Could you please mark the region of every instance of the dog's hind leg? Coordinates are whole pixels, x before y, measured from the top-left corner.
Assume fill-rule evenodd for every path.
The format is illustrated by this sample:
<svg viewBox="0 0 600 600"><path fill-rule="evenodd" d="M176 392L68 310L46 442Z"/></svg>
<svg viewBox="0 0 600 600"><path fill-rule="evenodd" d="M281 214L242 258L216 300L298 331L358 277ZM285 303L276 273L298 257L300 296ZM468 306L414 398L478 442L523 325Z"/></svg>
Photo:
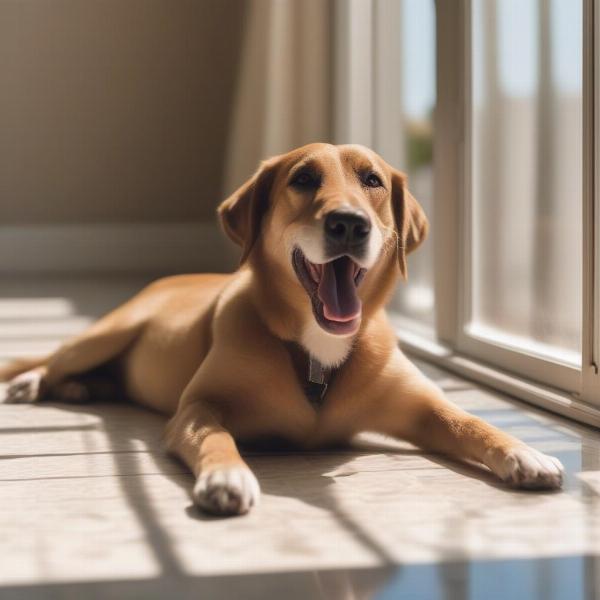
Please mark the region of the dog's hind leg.
<svg viewBox="0 0 600 600"><path fill-rule="evenodd" d="M84 404L94 401L105 402L119 400L126 396L118 370L109 366L103 366L80 375L69 376L52 387L48 393L48 399L54 401L75 404Z"/></svg>
<svg viewBox="0 0 600 600"><path fill-rule="evenodd" d="M133 343L143 326L141 320L130 318L130 306L126 304L104 317L78 336L67 341L42 364L18 375L9 381L4 401L8 403L27 403L36 402L48 396L55 396L53 390L60 392L59 385L75 376L88 372L114 359ZM70 386L69 395L74 395L75 386Z"/></svg>
<svg viewBox="0 0 600 600"><path fill-rule="evenodd" d="M45 382L48 386L52 386L63 380L68 376L84 373L102 365L117 357L135 340L142 328L142 323L132 323L119 314L122 309L118 310L97 322L80 335L64 343L50 358L46 366Z"/></svg>

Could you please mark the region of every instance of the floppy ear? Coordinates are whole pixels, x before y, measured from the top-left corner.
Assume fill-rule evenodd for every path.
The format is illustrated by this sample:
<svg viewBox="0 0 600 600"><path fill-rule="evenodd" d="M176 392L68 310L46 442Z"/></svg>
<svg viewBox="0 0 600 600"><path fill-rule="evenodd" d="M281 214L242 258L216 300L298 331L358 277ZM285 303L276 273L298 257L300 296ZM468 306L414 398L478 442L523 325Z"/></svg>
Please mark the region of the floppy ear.
<svg viewBox="0 0 600 600"><path fill-rule="evenodd" d="M221 203L217 210L223 229L230 239L242 247L241 264L246 260L260 232L262 218L268 209L270 192L275 177L276 167L279 161L271 159L262 163L257 172L228 198Z"/></svg>
<svg viewBox="0 0 600 600"><path fill-rule="evenodd" d="M408 189L406 175L393 169L392 174L392 206L398 240L398 258L400 270L403 278L407 279L407 267L406 256L420 245L427 236L429 225L427 218L422 208Z"/></svg>

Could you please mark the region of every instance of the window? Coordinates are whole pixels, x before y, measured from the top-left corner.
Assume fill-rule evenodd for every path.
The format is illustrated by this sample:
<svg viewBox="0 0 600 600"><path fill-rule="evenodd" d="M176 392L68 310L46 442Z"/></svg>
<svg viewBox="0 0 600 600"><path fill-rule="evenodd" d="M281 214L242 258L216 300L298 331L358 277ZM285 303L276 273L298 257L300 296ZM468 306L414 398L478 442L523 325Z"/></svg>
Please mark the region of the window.
<svg viewBox="0 0 600 600"><path fill-rule="evenodd" d="M570 0L556 0L541 3L534 0L505 0L495 3L477 0L473 4L472 27L472 240L472 332L485 336L521 339L521 344L535 345L540 353L548 353L576 365L581 363L581 203L572 201L582 196L582 26L581 3Z"/></svg>
<svg viewBox="0 0 600 600"><path fill-rule="evenodd" d="M600 252L598 241L600 210L595 187L599 139L597 111L600 93L594 96L594 77L600 81L600 61L593 55L600 19L594 0L457 0L453 3L422 0L349 0L335 5L350 26L340 33L339 57L346 43L343 84L335 105L343 117L336 128L338 140L370 144L389 162L408 173L410 184L433 224L429 243L409 258L409 282L401 285L391 308L401 339L408 349L516 395L584 421L600 425L600 378L597 369L600 346ZM360 53L361 59L352 59L352 51Z"/></svg>
<svg viewBox="0 0 600 600"><path fill-rule="evenodd" d="M465 192L470 216L466 300L466 339L480 340L575 367L581 366L582 252L582 54L582 5L578 0L473 0L471 7L470 82L470 107L469 172ZM463 343L465 349L484 350L480 345ZM545 381L560 385L561 381L544 376Z"/></svg>
<svg viewBox="0 0 600 600"><path fill-rule="evenodd" d="M411 191L419 200L428 215L432 231L436 229L433 202L433 121L436 95L435 50L435 6L433 0L376 0L373 5L375 25L378 31L384 32L375 43L375 99L373 148L390 164L408 174ZM407 318L404 326L433 337L434 321L433 244L427 240L418 252L411 257L409 278L405 285L399 287L391 305Z"/></svg>

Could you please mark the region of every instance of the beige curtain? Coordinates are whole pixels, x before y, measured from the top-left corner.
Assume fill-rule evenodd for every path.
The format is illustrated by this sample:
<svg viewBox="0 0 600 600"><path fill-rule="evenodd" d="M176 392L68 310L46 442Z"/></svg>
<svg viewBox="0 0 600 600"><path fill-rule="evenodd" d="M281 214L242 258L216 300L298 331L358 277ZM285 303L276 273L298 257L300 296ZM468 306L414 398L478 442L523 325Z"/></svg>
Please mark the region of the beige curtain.
<svg viewBox="0 0 600 600"><path fill-rule="evenodd" d="M253 173L261 159L313 141L328 141L331 136L330 117L331 9L330 0L248 0L241 58L228 141L227 163L225 171L224 195L230 193Z"/></svg>

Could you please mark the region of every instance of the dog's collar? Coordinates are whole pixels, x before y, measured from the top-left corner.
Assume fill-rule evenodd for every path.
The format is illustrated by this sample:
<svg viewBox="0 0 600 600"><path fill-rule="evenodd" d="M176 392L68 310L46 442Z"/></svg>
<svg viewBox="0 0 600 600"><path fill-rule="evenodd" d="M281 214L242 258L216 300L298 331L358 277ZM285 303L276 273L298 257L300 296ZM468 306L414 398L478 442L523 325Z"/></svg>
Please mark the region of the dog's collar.
<svg viewBox="0 0 600 600"><path fill-rule="evenodd" d="M324 402L326 394L333 378L338 367L334 368L327 367L320 362L316 357L310 355L304 347L298 343L289 341L284 344L289 353L300 385L307 399L314 408L320 408Z"/></svg>
<svg viewBox="0 0 600 600"><path fill-rule="evenodd" d="M304 388L306 395L313 406L318 407L322 405L331 377L332 369L326 367L314 357L309 355L308 378Z"/></svg>

